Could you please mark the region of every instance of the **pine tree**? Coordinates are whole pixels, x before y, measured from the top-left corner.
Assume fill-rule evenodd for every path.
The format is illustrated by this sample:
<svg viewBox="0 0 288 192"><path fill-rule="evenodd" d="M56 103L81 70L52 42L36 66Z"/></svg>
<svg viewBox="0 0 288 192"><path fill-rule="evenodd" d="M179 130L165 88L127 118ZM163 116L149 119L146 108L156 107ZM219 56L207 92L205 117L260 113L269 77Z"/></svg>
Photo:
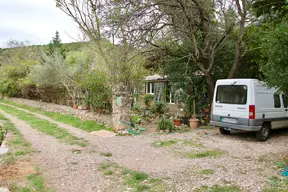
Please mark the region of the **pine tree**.
<svg viewBox="0 0 288 192"><path fill-rule="evenodd" d="M65 50L62 45L60 35L58 31L56 31L55 36L56 37L52 37L52 41L50 41L50 43L48 45L48 54L51 55L56 52L60 53L65 59Z"/></svg>

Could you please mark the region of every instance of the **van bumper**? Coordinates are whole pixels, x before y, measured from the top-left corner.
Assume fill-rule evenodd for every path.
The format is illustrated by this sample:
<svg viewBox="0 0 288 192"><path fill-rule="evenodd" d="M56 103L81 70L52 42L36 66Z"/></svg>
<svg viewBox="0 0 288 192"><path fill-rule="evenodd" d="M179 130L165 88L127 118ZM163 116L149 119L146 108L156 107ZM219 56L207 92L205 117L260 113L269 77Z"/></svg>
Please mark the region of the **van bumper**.
<svg viewBox="0 0 288 192"><path fill-rule="evenodd" d="M259 131L261 128L261 126L247 126L238 124L226 123L215 121L210 121L210 125L219 127L223 128L232 129L238 130L249 131Z"/></svg>

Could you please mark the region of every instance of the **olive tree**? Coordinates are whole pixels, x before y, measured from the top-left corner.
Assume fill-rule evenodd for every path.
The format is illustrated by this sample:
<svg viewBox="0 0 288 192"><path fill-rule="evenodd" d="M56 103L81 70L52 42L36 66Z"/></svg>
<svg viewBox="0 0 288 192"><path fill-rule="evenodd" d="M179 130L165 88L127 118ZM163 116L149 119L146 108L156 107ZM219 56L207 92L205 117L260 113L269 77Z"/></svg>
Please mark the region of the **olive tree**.
<svg viewBox="0 0 288 192"><path fill-rule="evenodd" d="M129 45L124 32L119 38L120 43L116 45L112 44L107 41L107 36L105 33L105 27L107 27L107 10L106 8L107 2L99 0L56 0L56 6L73 19L79 26L82 32L84 32L94 44L95 49L95 53L101 56L105 63L105 65L112 76L112 85L115 98L117 93L121 95L122 101L119 107L114 101L112 106L113 112L113 121L114 127L121 129L119 122L121 119L126 121L130 119L129 114L133 102L132 95L133 83L137 82L139 77L144 73L140 70L143 69L139 64L143 62L138 62L139 58L138 54L134 52L134 47ZM117 31L123 31L124 25L120 24L117 28ZM140 69L134 70L135 66L140 66Z"/></svg>

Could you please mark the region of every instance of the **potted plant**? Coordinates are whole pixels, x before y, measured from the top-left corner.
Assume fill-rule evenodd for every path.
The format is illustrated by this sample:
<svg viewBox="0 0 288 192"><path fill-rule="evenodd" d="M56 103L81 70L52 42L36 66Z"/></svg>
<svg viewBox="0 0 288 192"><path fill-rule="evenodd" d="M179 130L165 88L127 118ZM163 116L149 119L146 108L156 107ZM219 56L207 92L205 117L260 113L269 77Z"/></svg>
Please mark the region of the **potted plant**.
<svg viewBox="0 0 288 192"><path fill-rule="evenodd" d="M189 124L191 129L195 129L198 128L199 120L196 115L195 112L196 108L195 110L196 103L195 105L195 100L193 100L193 114L191 118L189 120Z"/></svg>
<svg viewBox="0 0 288 192"><path fill-rule="evenodd" d="M74 109L78 109L78 105L76 104L74 104L73 107Z"/></svg>
<svg viewBox="0 0 288 192"><path fill-rule="evenodd" d="M208 103L202 106L202 108L204 113L209 113L210 111L210 104Z"/></svg>
<svg viewBox="0 0 288 192"><path fill-rule="evenodd" d="M177 115L173 116L173 122L175 126L181 126L182 121L181 120L178 115L178 113L177 111Z"/></svg>
<svg viewBox="0 0 288 192"><path fill-rule="evenodd" d="M146 106L150 106L150 105L154 98L154 95L150 94L145 94L143 98L143 100Z"/></svg>

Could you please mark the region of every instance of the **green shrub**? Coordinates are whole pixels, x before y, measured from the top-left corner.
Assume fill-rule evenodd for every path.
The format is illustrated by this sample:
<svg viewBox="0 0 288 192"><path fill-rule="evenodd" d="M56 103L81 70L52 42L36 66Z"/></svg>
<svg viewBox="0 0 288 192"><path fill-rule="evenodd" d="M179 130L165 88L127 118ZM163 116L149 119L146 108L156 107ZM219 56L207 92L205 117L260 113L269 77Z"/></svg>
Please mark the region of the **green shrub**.
<svg viewBox="0 0 288 192"><path fill-rule="evenodd" d="M141 111L143 108L137 103L136 102L133 106L132 111L137 112Z"/></svg>
<svg viewBox="0 0 288 192"><path fill-rule="evenodd" d="M162 102L158 102L154 103L151 107L151 112L153 113L166 114L164 113L168 112L168 108L166 103Z"/></svg>
<svg viewBox="0 0 288 192"><path fill-rule="evenodd" d="M172 132L174 128L174 125L170 119L165 119L167 118L163 117L158 121L157 131L164 130L169 130L169 132Z"/></svg>
<svg viewBox="0 0 288 192"><path fill-rule="evenodd" d="M154 95L150 94L145 94L143 98L144 103L147 105L148 105L153 101L154 97Z"/></svg>
<svg viewBox="0 0 288 192"><path fill-rule="evenodd" d="M7 133L7 128L5 127L0 126L0 146L1 146L3 139L4 141L5 136Z"/></svg>
<svg viewBox="0 0 288 192"><path fill-rule="evenodd" d="M142 120L142 118L143 117L139 116L135 115L137 116L132 116L131 118L131 122L136 124L140 124Z"/></svg>

